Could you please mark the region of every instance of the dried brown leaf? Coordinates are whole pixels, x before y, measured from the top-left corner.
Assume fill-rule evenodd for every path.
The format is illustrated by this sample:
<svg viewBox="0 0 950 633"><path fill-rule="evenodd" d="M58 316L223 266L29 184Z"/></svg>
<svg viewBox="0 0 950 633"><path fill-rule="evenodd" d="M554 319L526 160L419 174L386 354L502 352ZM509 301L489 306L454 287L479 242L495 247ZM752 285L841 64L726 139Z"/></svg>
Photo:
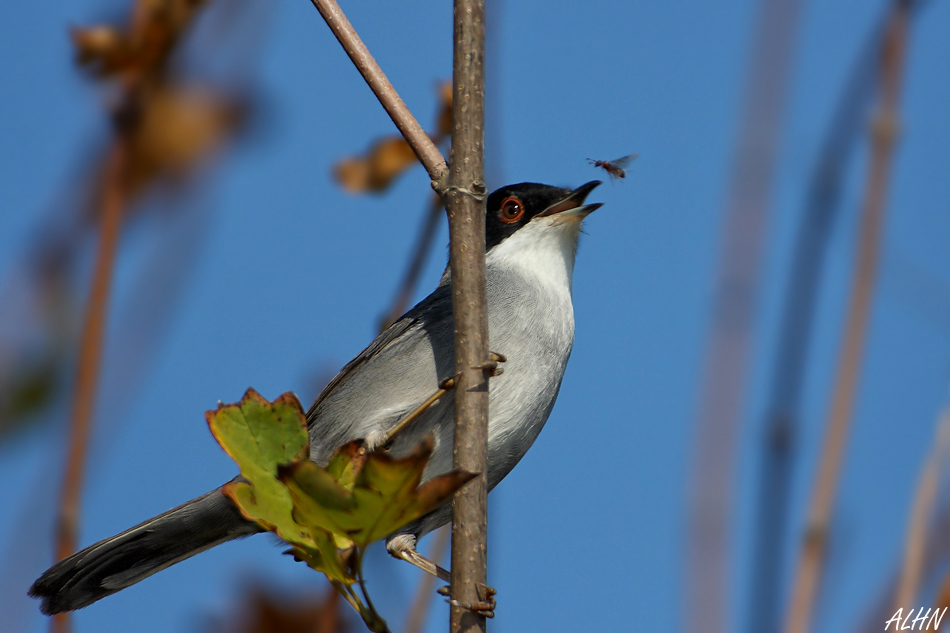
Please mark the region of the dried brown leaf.
<svg viewBox="0 0 950 633"><path fill-rule="evenodd" d="M125 35L112 27L104 26L97 26L85 28L74 28L71 32L71 37L76 50L77 63L87 67L97 74L106 75L111 74L129 65L135 54L133 46Z"/></svg>
<svg viewBox="0 0 950 633"><path fill-rule="evenodd" d="M437 128L434 141L438 145L443 140L451 136L453 124L452 108L453 106L453 90L451 82L443 82L439 84L438 91L440 103L440 110L436 121Z"/></svg>
<svg viewBox="0 0 950 633"><path fill-rule="evenodd" d="M385 138L372 145L365 155L350 157L342 160L334 167L334 177L345 190L351 193L381 192L387 189L396 177L415 163L417 159L409 144L401 137L394 136Z"/></svg>
<svg viewBox="0 0 950 633"><path fill-rule="evenodd" d="M111 78L128 71L134 71L144 75L156 76L164 67L177 42L191 24L197 12L207 3L203 0L139 0L135 5L128 26L122 29L110 26L98 26L74 29L72 35L79 63L102 77Z"/></svg>
<svg viewBox="0 0 950 633"><path fill-rule="evenodd" d="M209 633L339 633L351 629L341 615L339 608L339 595L332 588L323 599L311 593L298 596L293 596L260 587L253 587L237 597L227 617L216 620L208 627Z"/></svg>
<svg viewBox="0 0 950 633"><path fill-rule="evenodd" d="M165 84L152 87L148 93L148 98L142 100L140 119L129 139L130 152L127 185L131 192L136 192L159 178L168 178L174 181L182 179L204 160L215 153L243 122L246 108L239 100L209 90L192 87Z"/></svg>

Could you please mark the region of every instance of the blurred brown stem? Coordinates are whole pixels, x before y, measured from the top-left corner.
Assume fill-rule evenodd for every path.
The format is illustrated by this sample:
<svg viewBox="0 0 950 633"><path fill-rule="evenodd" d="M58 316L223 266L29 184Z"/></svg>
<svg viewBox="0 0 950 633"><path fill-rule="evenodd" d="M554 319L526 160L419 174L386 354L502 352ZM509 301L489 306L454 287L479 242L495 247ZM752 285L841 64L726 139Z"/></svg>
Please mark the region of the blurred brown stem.
<svg viewBox="0 0 950 633"><path fill-rule="evenodd" d="M733 167L724 209L722 242L718 259L707 352L704 362L695 436L695 457L690 486L686 591L686 630L716 633L733 630L730 591L732 586L733 542L731 536L734 510L740 422L748 384L755 310L764 267L762 263L773 181L799 24L803 0L759 0L747 82L744 92Z"/></svg>
<svg viewBox="0 0 950 633"><path fill-rule="evenodd" d="M441 194L447 169L444 157L410 111L356 32L335 0L311 0L320 13L341 45L421 162L431 178L435 190Z"/></svg>
<svg viewBox="0 0 950 633"><path fill-rule="evenodd" d="M859 237L855 268L845 327L844 337L829 415L804 537L798 562L785 627L786 633L804 633L808 629L827 548L828 532L844 455L863 353L876 273L890 169L898 124L898 104L909 20L909 1L898 0L886 28L881 59L881 101L879 113L874 121L871 136L872 152Z"/></svg>
<svg viewBox="0 0 950 633"><path fill-rule="evenodd" d="M60 560L72 554L76 548L82 486L98 381L104 332L115 258L125 202L124 176L127 150L122 139L116 141L108 157L102 187L101 232L94 273L80 344L77 381L70 428L69 447L63 481L56 541L56 559ZM59 614L52 620L52 630L57 633L64 633L69 630L68 614Z"/></svg>
<svg viewBox="0 0 950 633"><path fill-rule="evenodd" d="M422 575L406 621L404 633L422 633L430 609L432 604L436 581L436 576L427 573ZM440 565L449 543L450 531L446 525L435 532L435 539L428 554L428 559Z"/></svg>
<svg viewBox="0 0 950 633"><path fill-rule="evenodd" d="M783 583L786 578L789 524L796 462L802 452L799 440L804 384L809 365L818 298L836 218L842 211L840 202L846 174L859 141L864 135L866 119L877 92L877 61L881 48L882 28L874 27L857 57L826 129L817 161L811 176L795 241L778 334L762 431L760 438L758 481L753 522L756 527L749 564L746 632L777 631L781 628ZM890 12L885 10L879 20L882 26Z"/></svg>
<svg viewBox="0 0 950 633"><path fill-rule="evenodd" d="M380 331L384 330L401 316L406 310L414 292L427 257L432 247L441 216L442 202L438 196L433 196L428 213L424 221L411 261L391 307L383 317L380 324Z"/></svg>
<svg viewBox="0 0 950 633"><path fill-rule="evenodd" d="M904 608L915 603L925 563L925 553L928 540L928 531L932 518L937 493L940 464L944 461L950 436L950 411L945 411L938 419L933 448L925 461L912 504L905 543L903 564L893 609Z"/></svg>

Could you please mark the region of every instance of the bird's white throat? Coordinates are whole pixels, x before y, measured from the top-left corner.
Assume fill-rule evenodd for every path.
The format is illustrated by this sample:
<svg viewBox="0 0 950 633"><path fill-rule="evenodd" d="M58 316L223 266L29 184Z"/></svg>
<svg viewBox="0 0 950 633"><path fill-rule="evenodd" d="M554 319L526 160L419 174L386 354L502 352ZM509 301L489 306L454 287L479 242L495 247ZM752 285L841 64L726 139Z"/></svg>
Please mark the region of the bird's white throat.
<svg viewBox="0 0 950 633"><path fill-rule="evenodd" d="M556 216L536 218L489 251L486 258L486 268L497 267L517 272L558 294L566 291L569 297L571 293L574 263L581 229L580 218L562 218Z"/></svg>

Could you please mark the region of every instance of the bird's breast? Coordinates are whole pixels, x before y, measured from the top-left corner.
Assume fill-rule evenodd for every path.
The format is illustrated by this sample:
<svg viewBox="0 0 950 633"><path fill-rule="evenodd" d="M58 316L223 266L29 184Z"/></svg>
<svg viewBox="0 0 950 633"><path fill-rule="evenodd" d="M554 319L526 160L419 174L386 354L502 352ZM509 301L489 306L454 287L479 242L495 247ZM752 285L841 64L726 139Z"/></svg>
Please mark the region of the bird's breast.
<svg viewBox="0 0 950 633"><path fill-rule="evenodd" d="M507 358L502 375L489 379L489 486L495 486L525 454L539 434L554 405L573 345L574 324L573 311L569 288L565 285L562 292L517 274L488 274L489 346L491 351L502 354Z"/></svg>

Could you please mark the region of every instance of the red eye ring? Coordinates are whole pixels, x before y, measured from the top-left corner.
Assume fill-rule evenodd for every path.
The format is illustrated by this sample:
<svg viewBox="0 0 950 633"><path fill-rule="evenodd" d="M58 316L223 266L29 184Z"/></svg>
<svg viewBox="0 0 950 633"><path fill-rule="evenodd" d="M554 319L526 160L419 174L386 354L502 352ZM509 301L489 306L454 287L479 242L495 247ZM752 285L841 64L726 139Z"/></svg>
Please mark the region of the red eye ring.
<svg viewBox="0 0 950 633"><path fill-rule="evenodd" d="M522 202L517 196L508 196L501 202L499 213L499 218L502 222L509 223L514 223L518 221L523 217L524 209Z"/></svg>

